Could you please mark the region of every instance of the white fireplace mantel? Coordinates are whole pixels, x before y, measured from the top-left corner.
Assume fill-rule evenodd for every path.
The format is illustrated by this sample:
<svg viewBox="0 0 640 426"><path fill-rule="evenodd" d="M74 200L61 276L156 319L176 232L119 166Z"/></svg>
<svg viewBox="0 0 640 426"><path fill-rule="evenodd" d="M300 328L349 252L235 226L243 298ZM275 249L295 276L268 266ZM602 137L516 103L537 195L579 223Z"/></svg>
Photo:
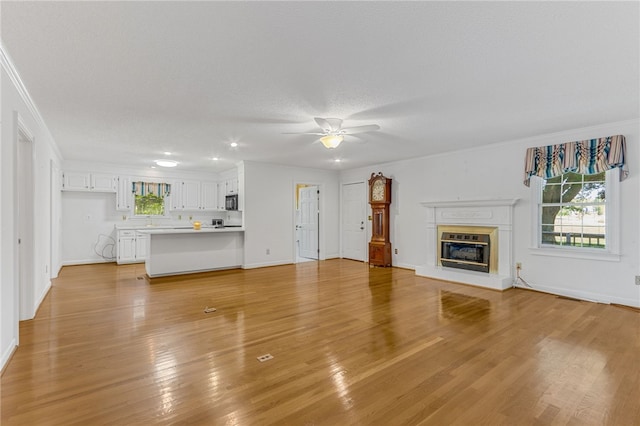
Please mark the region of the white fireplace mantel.
<svg viewBox="0 0 640 426"><path fill-rule="evenodd" d="M419 203L426 209L427 245L427 254L426 263L415 270L417 275L491 288L499 290L503 290L513 285L513 271L512 258L513 244L512 237L513 215L513 207L519 199L488 199L486 200L468 200L430 201ZM498 273L477 272L444 267L440 265L437 258L438 230L438 225L481 226L494 227L498 229Z"/></svg>

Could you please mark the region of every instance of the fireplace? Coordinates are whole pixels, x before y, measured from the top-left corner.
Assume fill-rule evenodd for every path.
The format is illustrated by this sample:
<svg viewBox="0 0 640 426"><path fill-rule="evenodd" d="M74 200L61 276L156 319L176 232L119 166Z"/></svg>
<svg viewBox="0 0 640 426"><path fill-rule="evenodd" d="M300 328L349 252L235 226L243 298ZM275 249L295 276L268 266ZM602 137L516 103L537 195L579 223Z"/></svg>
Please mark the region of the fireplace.
<svg viewBox="0 0 640 426"><path fill-rule="evenodd" d="M502 290L511 287L513 282L512 238L513 208L517 200L499 200L479 200L431 201L421 203L426 209L426 256L422 265L416 268L417 275Z"/></svg>
<svg viewBox="0 0 640 426"><path fill-rule="evenodd" d="M437 225L437 251L438 265L448 268L453 268L486 273L496 273L498 269L498 228L487 226L443 225Z"/></svg>
<svg viewBox="0 0 640 426"><path fill-rule="evenodd" d="M470 234L451 232L445 232L441 234L441 254L440 261L443 266L469 270L489 273L490 247L490 236L486 234Z"/></svg>

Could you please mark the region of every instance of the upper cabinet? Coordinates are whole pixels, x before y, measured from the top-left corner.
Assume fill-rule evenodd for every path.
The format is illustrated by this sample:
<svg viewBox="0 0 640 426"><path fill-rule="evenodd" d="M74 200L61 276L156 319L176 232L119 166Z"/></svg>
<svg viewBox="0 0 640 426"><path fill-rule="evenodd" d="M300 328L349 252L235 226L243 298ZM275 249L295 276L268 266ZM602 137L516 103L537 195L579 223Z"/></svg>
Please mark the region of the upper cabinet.
<svg viewBox="0 0 640 426"><path fill-rule="evenodd" d="M226 180L225 181L226 195L233 195L238 193L238 179L237 177L233 177Z"/></svg>
<svg viewBox="0 0 640 426"><path fill-rule="evenodd" d="M218 186L216 182L200 181L178 181L172 183L170 206L170 210L197 211L215 211L219 209L218 202Z"/></svg>
<svg viewBox="0 0 640 426"><path fill-rule="evenodd" d="M124 176L119 176L116 180L117 187L116 196L116 211L130 211L133 206L133 198L132 185L131 178Z"/></svg>
<svg viewBox="0 0 640 426"><path fill-rule="evenodd" d="M208 211L212 211L219 210L218 189L218 184L215 182L201 182L201 198L200 202L202 210Z"/></svg>
<svg viewBox="0 0 640 426"><path fill-rule="evenodd" d="M83 191L106 192L116 192L116 180L114 176L109 174L78 172L63 172L63 183L62 190L67 191Z"/></svg>

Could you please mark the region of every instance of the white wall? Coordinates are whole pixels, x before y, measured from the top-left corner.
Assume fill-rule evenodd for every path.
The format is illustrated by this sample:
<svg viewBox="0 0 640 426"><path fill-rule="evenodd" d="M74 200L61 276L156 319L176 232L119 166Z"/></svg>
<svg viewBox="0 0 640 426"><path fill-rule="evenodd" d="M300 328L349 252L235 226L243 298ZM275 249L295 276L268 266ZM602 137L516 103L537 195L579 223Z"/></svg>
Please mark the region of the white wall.
<svg viewBox="0 0 640 426"><path fill-rule="evenodd" d="M61 158L53 139L30 99L4 48L0 47L0 61L2 68L0 79L1 93L0 101L1 129L0 169L1 176L0 195L2 202L0 214L0 368L4 367L10 355L19 341L18 330L19 322L17 252L17 238L16 197L16 162L17 125L16 116L19 115L24 124L33 137L34 163L34 221L33 228L35 237L33 258L24 260L31 265L34 279L33 286L29 292L33 294L33 304L29 308L34 313L50 287L53 270L51 260L56 257L52 250L60 244L56 236L51 234L51 208L57 208L55 195L51 197L50 167L60 164Z"/></svg>
<svg viewBox="0 0 640 426"><path fill-rule="evenodd" d="M634 285L634 276L640 273L639 262L640 258L638 209L640 205L640 139L639 120L633 120L513 141L480 148L345 171L341 172L341 182L350 182L369 179L371 173L381 171L393 180L391 215L391 243L399 252L393 259L395 265L413 268L426 262L426 212L419 202L430 201L493 199L520 199L514 210L514 260L523 264L522 276L535 288L563 295L640 307L640 286ZM621 198L621 260L617 262L562 258L536 255L531 252L531 191L523 184L525 148L612 135L625 134L627 142L627 160L630 171L629 177L620 184Z"/></svg>
<svg viewBox="0 0 640 426"><path fill-rule="evenodd" d="M321 192L320 213L320 251L321 259L339 257L339 187L338 172L332 171L299 168L244 161L245 243L245 268L295 263L294 233L295 229L294 215L295 183L318 184ZM270 249L270 255L266 254L266 249Z"/></svg>
<svg viewBox="0 0 640 426"><path fill-rule="evenodd" d="M116 225L138 225L145 226L147 219L132 218L130 213L116 210L116 193L63 191L61 196L62 214L61 226L62 240L62 264L69 265L115 261ZM169 182L174 179L180 179L204 181L218 181L219 177L217 173L205 173L170 171L159 169L143 169L129 168L111 164L64 161L62 171L71 171L105 173L142 178L161 178ZM197 220L207 224L213 218L222 218L227 223L241 220L236 212L220 212L177 211L169 212L165 218L154 218L153 223L157 225L187 225Z"/></svg>

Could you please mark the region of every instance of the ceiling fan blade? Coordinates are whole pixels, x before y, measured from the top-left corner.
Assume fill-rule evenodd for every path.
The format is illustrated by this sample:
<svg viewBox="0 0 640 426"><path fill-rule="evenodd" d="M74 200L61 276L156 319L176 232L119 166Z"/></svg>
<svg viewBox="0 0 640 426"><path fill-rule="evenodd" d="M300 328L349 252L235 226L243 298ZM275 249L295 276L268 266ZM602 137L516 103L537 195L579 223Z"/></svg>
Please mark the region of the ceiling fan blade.
<svg viewBox="0 0 640 426"><path fill-rule="evenodd" d="M326 134L327 133L309 132L284 132L281 134L287 134L306 135L312 135L325 136Z"/></svg>
<svg viewBox="0 0 640 426"><path fill-rule="evenodd" d="M321 129L328 133L332 132L336 132L340 130L343 120L335 118L326 118L315 117L314 119Z"/></svg>
<svg viewBox="0 0 640 426"><path fill-rule="evenodd" d="M375 131L380 129L380 126L375 124L371 124L373 125L368 125L358 126L347 128L342 129L341 133L348 134L364 133L366 132Z"/></svg>

